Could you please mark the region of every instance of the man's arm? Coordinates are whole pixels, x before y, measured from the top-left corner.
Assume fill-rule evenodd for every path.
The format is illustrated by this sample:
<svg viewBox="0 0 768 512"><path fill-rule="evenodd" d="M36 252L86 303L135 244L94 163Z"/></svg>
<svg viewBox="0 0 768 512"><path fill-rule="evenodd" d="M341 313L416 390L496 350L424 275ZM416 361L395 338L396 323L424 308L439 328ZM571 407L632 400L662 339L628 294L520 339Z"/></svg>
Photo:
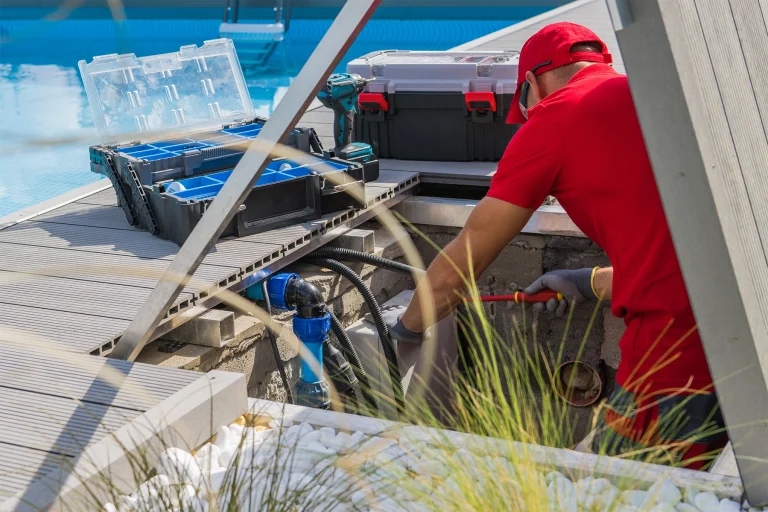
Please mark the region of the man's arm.
<svg viewBox="0 0 768 512"><path fill-rule="evenodd" d="M478 203L458 237L445 247L428 268L426 276L417 287L414 297L401 319L403 326L410 331L417 333L424 332L429 325L424 325L421 307L425 296L431 292L435 306L435 322L446 317L460 301L466 290L465 279L472 275L477 279L497 257L503 249L507 245L517 236L533 214L534 210L518 206L496 198L486 197ZM470 263L472 271L470 275Z"/></svg>

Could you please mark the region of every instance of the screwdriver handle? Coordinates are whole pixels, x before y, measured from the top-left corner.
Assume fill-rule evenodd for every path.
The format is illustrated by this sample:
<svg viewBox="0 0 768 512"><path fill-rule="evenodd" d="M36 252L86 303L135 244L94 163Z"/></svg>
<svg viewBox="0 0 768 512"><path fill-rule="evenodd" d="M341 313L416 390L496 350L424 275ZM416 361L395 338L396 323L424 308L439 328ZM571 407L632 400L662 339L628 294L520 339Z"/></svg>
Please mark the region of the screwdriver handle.
<svg viewBox="0 0 768 512"><path fill-rule="evenodd" d="M514 297L515 295L514 301L517 303L545 303L552 299L561 300L565 297L561 293L550 290L544 290L535 294L526 294L523 292L515 292Z"/></svg>

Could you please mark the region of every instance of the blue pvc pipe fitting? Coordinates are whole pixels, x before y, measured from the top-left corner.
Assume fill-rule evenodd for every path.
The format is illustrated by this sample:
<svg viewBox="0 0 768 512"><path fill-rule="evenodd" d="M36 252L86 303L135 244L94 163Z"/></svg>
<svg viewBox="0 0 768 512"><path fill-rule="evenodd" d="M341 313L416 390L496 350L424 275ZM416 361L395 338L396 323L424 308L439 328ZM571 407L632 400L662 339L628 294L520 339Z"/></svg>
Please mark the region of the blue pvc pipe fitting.
<svg viewBox="0 0 768 512"><path fill-rule="evenodd" d="M323 343L328 336L331 326L330 314L326 313L322 317L316 318L306 318L294 317L293 322L293 330L299 340L303 342L308 352L318 361L320 369L322 366L322 351ZM301 364L301 380L308 382L318 382L323 379L322 372L319 376L310 365L308 358L302 357Z"/></svg>
<svg viewBox="0 0 768 512"><path fill-rule="evenodd" d="M286 289L290 280L300 278L299 274L291 273L280 273L268 278L267 285L267 294L269 295L270 303L273 308L284 310L294 310L295 306L289 306L286 302ZM251 286L246 289L246 296L251 299L256 300L264 300L261 282Z"/></svg>

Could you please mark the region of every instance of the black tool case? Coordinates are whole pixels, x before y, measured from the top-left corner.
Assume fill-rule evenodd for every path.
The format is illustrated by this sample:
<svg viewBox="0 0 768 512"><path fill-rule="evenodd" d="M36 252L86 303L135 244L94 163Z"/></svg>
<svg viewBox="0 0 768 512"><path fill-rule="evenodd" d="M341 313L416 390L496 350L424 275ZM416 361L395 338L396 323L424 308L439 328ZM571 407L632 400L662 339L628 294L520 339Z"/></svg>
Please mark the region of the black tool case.
<svg viewBox="0 0 768 512"><path fill-rule="evenodd" d="M360 111L355 117L353 141L369 143L377 157L412 160L461 161L499 161L518 126L505 124L508 113L516 87L518 52L460 52L378 51L351 61L347 67L347 72L373 79L359 97Z"/></svg>
<svg viewBox="0 0 768 512"><path fill-rule="evenodd" d="M179 52L140 58L130 55L96 57L92 63L80 62L80 70L103 144L90 147L91 170L110 178L129 224L139 226L161 238L183 244L243 155L250 141L258 135L266 120L253 116L253 109L232 42L228 40L206 41L202 47L182 47ZM222 235L240 237L318 218L323 212L365 207L364 186L366 174L362 164L322 156L323 149L313 129L296 128L282 143L306 153L298 162L278 157L271 161L256 185Z"/></svg>

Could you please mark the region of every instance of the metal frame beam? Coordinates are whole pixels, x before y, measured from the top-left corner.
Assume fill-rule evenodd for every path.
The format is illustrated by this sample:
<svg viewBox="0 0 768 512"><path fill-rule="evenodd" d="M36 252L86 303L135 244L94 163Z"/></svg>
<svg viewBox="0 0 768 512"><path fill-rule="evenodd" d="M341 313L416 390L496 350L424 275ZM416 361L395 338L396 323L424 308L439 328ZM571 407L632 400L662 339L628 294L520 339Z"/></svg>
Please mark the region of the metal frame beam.
<svg viewBox="0 0 768 512"><path fill-rule="evenodd" d="M620 10L623 14L614 22L644 137L719 399L747 496L752 505L768 505L768 204L765 200L768 180L764 162L768 161L768 81L763 67L768 50L766 18L768 7L760 0L626 0Z"/></svg>
<svg viewBox="0 0 768 512"><path fill-rule="evenodd" d="M308 107L322 83L337 65L382 0L348 0L264 127L243 156L224 186L165 272L156 287L126 330L110 356L117 359L134 360L148 341L181 290L237 211L269 162L271 153L279 143L295 126ZM177 276L186 276L180 283Z"/></svg>

